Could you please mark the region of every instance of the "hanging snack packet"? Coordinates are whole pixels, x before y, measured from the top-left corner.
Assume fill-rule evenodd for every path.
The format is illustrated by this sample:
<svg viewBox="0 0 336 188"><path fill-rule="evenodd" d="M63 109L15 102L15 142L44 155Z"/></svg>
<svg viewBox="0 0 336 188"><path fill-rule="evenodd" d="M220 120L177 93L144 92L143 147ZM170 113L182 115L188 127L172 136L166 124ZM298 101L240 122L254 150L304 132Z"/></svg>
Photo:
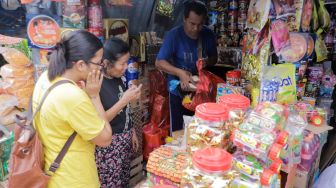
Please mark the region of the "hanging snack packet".
<svg viewBox="0 0 336 188"><path fill-rule="evenodd" d="M290 42L289 37L290 37L288 28L286 23L280 20L276 20L272 22L271 29L272 41L276 54L278 55L281 49L288 47L290 44Z"/></svg>
<svg viewBox="0 0 336 188"><path fill-rule="evenodd" d="M310 27L310 23L312 18L313 10L313 0L305 0L304 3L303 7L303 11L301 21L301 28L303 32L308 32Z"/></svg>
<svg viewBox="0 0 336 188"><path fill-rule="evenodd" d="M277 19L284 17L286 17L290 15L295 15L296 11L294 4L294 0L287 1L281 0L272 0L274 6L276 11Z"/></svg>
<svg viewBox="0 0 336 188"><path fill-rule="evenodd" d="M287 22L290 32L298 32L300 28L301 24L301 20L303 7L303 0L294 0L295 13L293 16L292 14L287 17Z"/></svg>
<svg viewBox="0 0 336 188"><path fill-rule="evenodd" d="M248 28L252 28L259 32L265 25L267 23L270 9L271 5L271 0L251 0L250 3L248 13L247 21L247 26Z"/></svg>
<svg viewBox="0 0 336 188"><path fill-rule="evenodd" d="M292 64L278 64L280 65L266 67L264 68L265 70L263 75L263 79L268 80L274 80L278 79L280 85L279 86L279 90L276 99L276 101L283 104L287 104L295 102L297 100L296 93L296 87L295 70L295 66Z"/></svg>
<svg viewBox="0 0 336 188"><path fill-rule="evenodd" d="M321 33L324 31L320 28L317 32L317 38L315 44L315 49L317 60L317 62L322 62L322 61L327 59L328 57L328 50L323 39L322 38Z"/></svg>
<svg viewBox="0 0 336 188"><path fill-rule="evenodd" d="M327 30L329 28L331 20L330 21L330 16L327 10L324 5L324 0L318 0L319 7L318 12L318 14L319 24L322 29Z"/></svg>
<svg viewBox="0 0 336 188"><path fill-rule="evenodd" d="M315 32L318 30L319 25L319 21L317 9L316 3L313 3L313 12L311 22L310 26L311 24L311 29L314 33Z"/></svg>

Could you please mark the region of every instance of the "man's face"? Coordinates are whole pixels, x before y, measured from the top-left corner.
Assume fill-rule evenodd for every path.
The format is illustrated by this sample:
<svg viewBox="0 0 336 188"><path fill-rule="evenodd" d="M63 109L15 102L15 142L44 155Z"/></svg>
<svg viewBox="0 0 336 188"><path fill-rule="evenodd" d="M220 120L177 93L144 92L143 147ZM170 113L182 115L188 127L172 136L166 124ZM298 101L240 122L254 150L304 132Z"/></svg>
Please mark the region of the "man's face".
<svg viewBox="0 0 336 188"><path fill-rule="evenodd" d="M186 33L190 38L194 39L198 39L198 36L202 28L205 19L203 15L197 15L195 12L191 11L190 10L189 16L186 18L184 18L184 28Z"/></svg>

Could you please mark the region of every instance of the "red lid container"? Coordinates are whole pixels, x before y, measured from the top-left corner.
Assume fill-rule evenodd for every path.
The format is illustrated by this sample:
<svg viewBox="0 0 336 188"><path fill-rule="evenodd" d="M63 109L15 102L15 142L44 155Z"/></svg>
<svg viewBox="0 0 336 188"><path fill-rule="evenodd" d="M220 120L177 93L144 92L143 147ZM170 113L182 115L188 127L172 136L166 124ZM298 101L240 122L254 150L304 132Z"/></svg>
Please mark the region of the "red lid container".
<svg viewBox="0 0 336 188"><path fill-rule="evenodd" d="M226 121L228 118L228 111L226 107L222 105L215 103L205 103L198 105L196 108L195 116L207 121Z"/></svg>
<svg viewBox="0 0 336 188"><path fill-rule="evenodd" d="M196 151L193 155L192 162L194 166L198 169L208 173L222 173L231 169L232 161L232 155L223 149L217 148L212 148L208 147L210 148L201 149Z"/></svg>
<svg viewBox="0 0 336 188"><path fill-rule="evenodd" d="M219 98L219 103L222 104L226 105L229 110L241 109L245 109L249 108L250 104L250 100L246 97L242 95L236 94L227 94L229 95L225 95Z"/></svg>
<svg viewBox="0 0 336 188"><path fill-rule="evenodd" d="M269 169L265 169L262 174L261 177L261 181L260 179L261 184L265 186L269 186L272 180L276 174L271 170Z"/></svg>

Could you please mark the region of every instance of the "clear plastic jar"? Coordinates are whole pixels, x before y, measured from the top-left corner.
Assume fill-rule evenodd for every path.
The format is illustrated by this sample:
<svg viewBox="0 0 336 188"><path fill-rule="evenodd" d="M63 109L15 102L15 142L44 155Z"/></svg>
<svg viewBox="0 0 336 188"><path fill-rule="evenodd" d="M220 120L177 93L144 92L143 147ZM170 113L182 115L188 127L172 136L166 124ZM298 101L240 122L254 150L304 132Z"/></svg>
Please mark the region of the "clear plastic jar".
<svg viewBox="0 0 336 188"><path fill-rule="evenodd" d="M238 173L231 171L232 161L232 155L227 152L223 149L215 148L209 148L202 149L197 151L193 154L192 161L188 168L185 169L182 178L181 187L185 188L206 187L221 188L228 187L231 182L234 178L238 176Z"/></svg>
<svg viewBox="0 0 336 188"><path fill-rule="evenodd" d="M219 104L223 104L224 105L228 108L229 112L229 119L228 123L231 124L228 126L234 129L234 128L238 128L239 125L244 121L246 113L248 110L250 106L250 100L246 97L242 95L236 94L227 94L229 95L225 95L219 98Z"/></svg>
<svg viewBox="0 0 336 188"><path fill-rule="evenodd" d="M222 105L214 103L203 103L205 104L197 105L195 115L193 121L188 125L187 130L187 138L188 152L192 153L200 149L207 148L205 147L225 148L229 140L230 132L229 128L227 127L226 122L228 118L228 112L226 108Z"/></svg>

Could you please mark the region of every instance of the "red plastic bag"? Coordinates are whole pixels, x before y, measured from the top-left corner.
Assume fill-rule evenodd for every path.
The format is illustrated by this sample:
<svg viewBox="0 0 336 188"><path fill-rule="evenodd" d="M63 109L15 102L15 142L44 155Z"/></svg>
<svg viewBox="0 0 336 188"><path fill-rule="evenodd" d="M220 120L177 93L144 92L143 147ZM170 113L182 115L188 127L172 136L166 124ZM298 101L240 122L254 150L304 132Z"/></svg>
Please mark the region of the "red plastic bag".
<svg viewBox="0 0 336 188"><path fill-rule="evenodd" d="M169 100L168 98L158 94L155 94L154 97L154 102L152 108L151 119L150 121L158 127L162 127L165 123L167 121L169 121Z"/></svg>
<svg viewBox="0 0 336 188"><path fill-rule="evenodd" d="M185 108L191 111L195 111L196 106L203 103L210 102L214 102L216 101L217 87L218 83L225 83L224 80L212 73L203 69L203 67L204 61L200 59L197 63L197 67L199 74L199 80L195 94L191 97L191 102L185 103L187 102L182 103Z"/></svg>
<svg viewBox="0 0 336 188"><path fill-rule="evenodd" d="M164 139L162 129L158 128L157 125L152 124L154 123L148 123L150 124L146 124L143 128L143 138L144 142L143 155L145 160L148 160L149 154L155 149L159 147L164 144Z"/></svg>

